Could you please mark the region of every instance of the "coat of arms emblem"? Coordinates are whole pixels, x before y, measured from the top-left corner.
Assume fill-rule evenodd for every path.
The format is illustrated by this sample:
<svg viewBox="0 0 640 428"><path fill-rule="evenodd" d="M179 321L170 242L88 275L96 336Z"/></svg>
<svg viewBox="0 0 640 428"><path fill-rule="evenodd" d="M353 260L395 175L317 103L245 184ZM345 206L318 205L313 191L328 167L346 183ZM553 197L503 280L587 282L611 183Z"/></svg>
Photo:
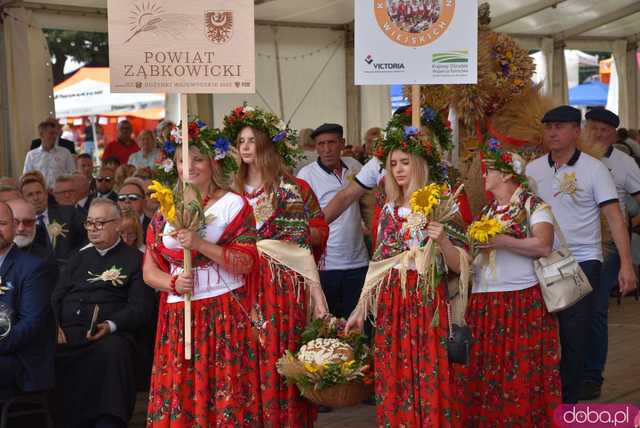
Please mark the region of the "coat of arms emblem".
<svg viewBox="0 0 640 428"><path fill-rule="evenodd" d="M212 42L216 44L223 44L231 39L233 32L233 11L205 11L205 26L207 38Z"/></svg>

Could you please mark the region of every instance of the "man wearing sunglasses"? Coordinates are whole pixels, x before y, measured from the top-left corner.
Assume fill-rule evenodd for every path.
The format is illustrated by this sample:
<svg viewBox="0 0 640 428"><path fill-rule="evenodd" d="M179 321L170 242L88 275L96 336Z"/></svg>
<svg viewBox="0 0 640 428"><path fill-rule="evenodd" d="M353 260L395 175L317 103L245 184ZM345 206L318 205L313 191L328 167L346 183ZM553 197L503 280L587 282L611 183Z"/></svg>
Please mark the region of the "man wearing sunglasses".
<svg viewBox="0 0 640 428"><path fill-rule="evenodd" d="M115 202L117 202L117 193L113 191L113 189L115 182L115 172L111 167L102 166L99 171L97 176L95 177L96 183L96 198L106 198L110 199Z"/></svg>
<svg viewBox="0 0 640 428"><path fill-rule="evenodd" d="M52 251L46 247L34 241L36 234L36 214L32 205L22 198L9 200L8 204L13 214L15 225L15 234L13 242L19 249L40 259L44 262L45 278L52 291L58 279L59 273L59 269L54 255Z"/></svg>
<svg viewBox="0 0 640 428"><path fill-rule="evenodd" d="M123 212L123 213L128 211L135 215L139 219L143 232L143 239L146 239L146 230L151 219L145 215L145 189L143 180L133 177L128 177L123 183L118 193L118 205Z"/></svg>

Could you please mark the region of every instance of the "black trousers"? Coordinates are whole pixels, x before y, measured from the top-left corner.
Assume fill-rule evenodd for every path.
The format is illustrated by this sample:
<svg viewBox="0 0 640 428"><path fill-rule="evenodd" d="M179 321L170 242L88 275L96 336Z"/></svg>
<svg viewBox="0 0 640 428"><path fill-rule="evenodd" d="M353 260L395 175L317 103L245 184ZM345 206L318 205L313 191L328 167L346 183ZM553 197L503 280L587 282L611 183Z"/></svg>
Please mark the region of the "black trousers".
<svg viewBox="0 0 640 428"><path fill-rule="evenodd" d="M357 304L365 279L368 267L364 267L346 270L323 270L319 272L321 284L326 297L330 312L337 317L348 318L351 313Z"/></svg>
<svg viewBox="0 0 640 428"><path fill-rule="evenodd" d="M558 313L562 353L560 370L562 385L563 403L576 403L579 399L583 373L585 357L588 348L594 305L594 292L586 296L575 305ZM579 263L594 290L599 286L602 267L602 263L597 260L590 260Z"/></svg>

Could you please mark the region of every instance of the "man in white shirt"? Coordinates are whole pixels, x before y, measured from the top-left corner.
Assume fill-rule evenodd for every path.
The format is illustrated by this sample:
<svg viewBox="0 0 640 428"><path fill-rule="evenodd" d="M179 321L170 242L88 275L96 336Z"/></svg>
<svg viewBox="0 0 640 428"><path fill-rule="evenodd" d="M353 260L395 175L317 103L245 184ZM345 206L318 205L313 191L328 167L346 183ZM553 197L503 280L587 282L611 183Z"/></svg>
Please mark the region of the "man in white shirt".
<svg viewBox="0 0 640 428"><path fill-rule="evenodd" d="M607 358L608 344L608 303L611 290L617 282L620 269L620 257L615 245L610 240L604 243L605 252L600 286L594 291L594 307L589 348L586 354L584 377L581 396L581 400L590 400L598 398L601 393L601 387L604 380L602 376ZM587 126L596 143L603 146L606 150L601 160L612 174L623 214L626 214L625 200L630 196L640 203L640 169L633 158L614 147L617 139L617 134L616 130L619 125L619 117L611 111L604 109L593 109L586 114Z"/></svg>
<svg viewBox="0 0 640 428"><path fill-rule="evenodd" d="M49 121L44 121L39 126L39 132L41 140L41 145L27 153L24 164L23 173L26 173L35 170L39 171L44 175L47 188L52 188L57 178L61 175L68 175L75 171L75 166L73 158L70 152L57 144L58 136L58 130L53 122Z"/></svg>
<svg viewBox="0 0 640 428"><path fill-rule="evenodd" d="M623 219L613 178L602 162L576 149L580 132L581 112L569 106L561 106L547 112L542 120L544 127L544 143L551 149L550 153L535 160L528 165L526 172L536 193L550 205L570 248L595 290L573 306L558 313L562 348L561 372L564 403L576 403L580 397L584 360L587 349L593 311L594 296L599 286L603 259L601 246L600 213L604 214L621 259L621 268L618 277L621 290L626 293L636 288L636 279L632 263L628 234Z"/></svg>
<svg viewBox="0 0 640 428"><path fill-rule="evenodd" d="M367 271L369 261L362 231L362 220L359 204L353 201L346 210L331 223L329 237L323 263L320 267L320 280L329 305L330 312L336 316L347 318L357 304ZM316 149L319 156L317 160L302 168L296 176L308 182L318 199L321 207L325 207L338 192L349 185L362 166L353 158L341 158L340 154L345 144L342 125L334 124L322 124L311 135L315 142Z"/></svg>

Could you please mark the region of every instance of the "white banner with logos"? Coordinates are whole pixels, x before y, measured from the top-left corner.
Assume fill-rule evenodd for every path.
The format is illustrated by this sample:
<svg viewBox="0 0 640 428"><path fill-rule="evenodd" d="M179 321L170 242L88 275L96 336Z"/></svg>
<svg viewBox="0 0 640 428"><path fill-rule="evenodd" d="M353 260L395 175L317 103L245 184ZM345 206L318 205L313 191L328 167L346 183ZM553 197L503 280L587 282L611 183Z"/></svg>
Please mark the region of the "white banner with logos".
<svg viewBox="0 0 640 428"><path fill-rule="evenodd" d="M359 85L402 84L477 84L477 40L478 36L477 13L477 0L355 0L355 83Z"/></svg>
<svg viewBox="0 0 640 428"><path fill-rule="evenodd" d="M255 50L254 1L249 0L108 0L108 34L112 92L214 93L255 93Z"/></svg>

